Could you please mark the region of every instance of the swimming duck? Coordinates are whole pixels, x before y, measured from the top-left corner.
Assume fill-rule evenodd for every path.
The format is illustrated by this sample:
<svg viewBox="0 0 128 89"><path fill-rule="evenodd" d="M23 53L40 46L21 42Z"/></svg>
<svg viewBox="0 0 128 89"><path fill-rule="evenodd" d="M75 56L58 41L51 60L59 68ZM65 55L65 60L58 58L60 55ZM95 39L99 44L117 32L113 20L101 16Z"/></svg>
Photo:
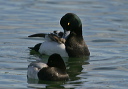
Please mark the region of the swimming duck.
<svg viewBox="0 0 128 89"><path fill-rule="evenodd" d="M53 54L49 57L48 62L47 64L39 62L34 62L29 65L28 66L27 77L32 79L47 80L51 80L55 81L62 80L67 80L69 79L69 75L66 73L66 67L64 62L61 56L60 55L55 53L56 54Z"/></svg>
<svg viewBox="0 0 128 89"><path fill-rule="evenodd" d="M76 14L72 13L68 13L66 14L61 18L60 23L60 24L64 30L64 32L71 32L68 35L64 36L66 38L61 38L58 36L54 34L47 36L51 39L49 40L51 41L47 40L45 42L37 44L34 48L31 49L33 49L37 48L37 51L41 54L52 55L50 54L56 53L60 54L63 57L80 57L89 56L90 54L89 50L83 38L82 33L82 23L80 19Z"/></svg>
<svg viewBox="0 0 128 89"><path fill-rule="evenodd" d="M65 32L57 31L53 31L53 33L39 33L28 36L29 37L44 37L45 41L43 43L39 43L37 44L33 47L27 47L29 48L36 51L37 52L39 52L41 54L50 55L54 53L58 53L63 57L68 57L68 55L65 50L65 44L64 46L67 36L68 38L68 36L70 32L71 31L63 31Z"/></svg>

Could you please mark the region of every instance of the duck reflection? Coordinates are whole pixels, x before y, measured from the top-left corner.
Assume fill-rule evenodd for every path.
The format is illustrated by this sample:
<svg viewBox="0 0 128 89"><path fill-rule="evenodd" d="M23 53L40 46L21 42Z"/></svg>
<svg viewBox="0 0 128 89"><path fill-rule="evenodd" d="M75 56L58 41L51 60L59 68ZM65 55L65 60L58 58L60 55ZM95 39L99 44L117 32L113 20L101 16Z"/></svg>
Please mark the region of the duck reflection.
<svg viewBox="0 0 128 89"><path fill-rule="evenodd" d="M83 69L83 67L81 66L89 64L88 59L89 61L89 57L85 57L83 58L69 58L69 59L67 63L67 69L68 67L67 72L68 73L70 77L70 81L73 81L81 79L79 78L81 77L77 77L77 75L81 74L81 73Z"/></svg>
<svg viewBox="0 0 128 89"><path fill-rule="evenodd" d="M45 88L52 89L50 88L54 89L61 88L62 89L66 87L63 86L61 86L67 82L68 81L46 81L40 80L28 79L28 88L33 88L31 87L38 89L39 88L40 89L44 88L43 89Z"/></svg>

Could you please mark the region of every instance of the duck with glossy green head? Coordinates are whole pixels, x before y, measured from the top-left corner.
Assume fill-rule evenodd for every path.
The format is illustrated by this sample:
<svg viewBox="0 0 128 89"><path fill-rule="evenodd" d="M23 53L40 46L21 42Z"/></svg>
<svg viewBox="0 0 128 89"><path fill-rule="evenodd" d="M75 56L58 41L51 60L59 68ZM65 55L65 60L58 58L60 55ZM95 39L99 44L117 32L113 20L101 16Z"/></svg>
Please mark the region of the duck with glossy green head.
<svg viewBox="0 0 128 89"><path fill-rule="evenodd" d="M89 56L90 54L89 50L83 38L82 31L82 23L80 19L76 14L72 13L68 13L66 14L61 18L60 23L64 30L64 33L68 33L69 34L63 37L65 38L61 38L52 34L51 34L47 36L51 39L49 40L47 40L42 43L35 46L35 48L38 48L38 50L36 49L40 54L43 54L50 55L54 53L58 53L59 54L63 57L80 57ZM32 49L34 49L33 47Z"/></svg>
<svg viewBox="0 0 128 89"><path fill-rule="evenodd" d="M27 77L30 79L37 79L41 80L58 81L63 80L61 81L65 80L64 81L69 79L69 76L66 71L66 67L64 62L61 56L60 55L55 53L56 54L53 54L49 57L48 62L47 64L40 62L34 62L29 65L28 66Z"/></svg>
<svg viewBox="0 0 128 89"><path fill-rule="evenodd" d="M76 14L72 13L68 13L64 15L61 19L60 23L64 30L70 31L70 33L66 40L65 44L66 50L70 58L71 57L80 57L89 56L90 54L89 50L83 38L82 31L82 23L80 19Z"/></svg>

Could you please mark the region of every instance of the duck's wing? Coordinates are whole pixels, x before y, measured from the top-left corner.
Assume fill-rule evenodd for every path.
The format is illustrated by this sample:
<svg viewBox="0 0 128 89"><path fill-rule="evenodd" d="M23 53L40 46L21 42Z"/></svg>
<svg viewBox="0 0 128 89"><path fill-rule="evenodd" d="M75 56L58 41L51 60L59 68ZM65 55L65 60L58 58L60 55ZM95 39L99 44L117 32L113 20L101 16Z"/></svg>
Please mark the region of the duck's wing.
<svg viewBox="0 0 128 89"><path fill-rule="evenodd" d="M54 31L51 33L38 33L27 36L30 37L44 37L49 34L53 34L57 36L62 38L62 37L64 33L60 31L54 30L56 31Z"/></svg>
<svg viewBox="0 0 128 89"><path fill-rule="evenodd" d="M54 32L50 34L54 34L59 37L62 38L64 34L65 33L60 31L54 30L56 31L52 31Z"/></svg>
<svg viewBox="0 0 128 89"><path fill-rule="evenodd" d="M48 34L48 35L51 40L56 42L65 44L65 41L67 41L63 38L57 36L57 35L50 33L52 34Z"/></svg>
<svg viewBox="0 0 128 89"><path fill-rule="evenodd" d="M44 36L48 34L45 33L36 33L38 34L34 34L27 36L30 37L46 37Z"/></svg>
<svg viewBox="0 0 128 89"><path fill-rule="evenodd" d="M28 69L30 67L34 67L39 69L39 70L45 67L48 67L48 65L44 63L40 62L32 62L28 65Z"/></svg>
<svg viewBox="0 0 128 89"><path fill-rule="evenodd" d="M34 79L38 79L38 75L37 77L39 71L43 68L49 67L47 65L47 64L39 62L33 62L28 65L27 77L30 78Z"/></svg>
<svg viewBox="0 0 128 89"><path fill-rule="evenodd" d="M34 50L35 50L37 53L42 43L39 43L37 44L33 47L28 47L29 49Z"/></svg>

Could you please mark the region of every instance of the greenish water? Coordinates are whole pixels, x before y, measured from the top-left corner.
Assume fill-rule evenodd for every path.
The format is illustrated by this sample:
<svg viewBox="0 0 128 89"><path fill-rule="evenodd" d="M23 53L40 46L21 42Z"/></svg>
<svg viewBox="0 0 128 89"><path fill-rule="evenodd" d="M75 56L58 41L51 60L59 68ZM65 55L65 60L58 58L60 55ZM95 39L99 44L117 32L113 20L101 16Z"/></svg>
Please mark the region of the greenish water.
<svg viewBox="0 0 128 89"><path fill-rule="evenodd" d="M37 89L40 88L66 88L87 89L128 89L128 1L126 0L67 0L63 1L59 0L0 0L0 89L15 88ZM26 36L30 35L34 33L46 32L50 32L54 30L59 30L63 31L59 23L61 17L68 12L72 12L77 14L81 18L83 25L83 35L86 42L90 50L91 54L90 58L80 59L69 59L65 58L65 62L67 67L67 71L70 77L70 81L64 81L58 82L52 81L48 81L28 80L26 74L27 76L27 66L33 61L37 60L39 58L36 56L30 55L28 47L30 47L42 41L42 39L31 38L31 39ZM47 56L44 56L41 60L46 62Z"/></svg>

